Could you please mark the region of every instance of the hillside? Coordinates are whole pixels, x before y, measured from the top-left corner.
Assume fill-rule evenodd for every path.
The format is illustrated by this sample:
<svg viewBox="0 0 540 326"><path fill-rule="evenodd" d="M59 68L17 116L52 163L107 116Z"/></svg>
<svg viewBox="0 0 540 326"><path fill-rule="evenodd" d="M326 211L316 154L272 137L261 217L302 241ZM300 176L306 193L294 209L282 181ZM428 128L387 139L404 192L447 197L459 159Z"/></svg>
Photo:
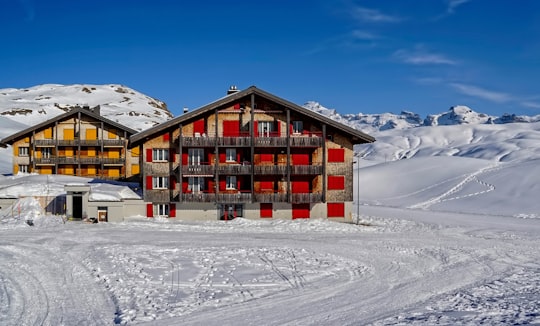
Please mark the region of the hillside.
<svg viewBox="0 0 540 326"><path fill-rule="evenodd" d="M172 118L172 116L165 103L150 97L125 86L112 84L106 85L91 85L87 84L67 85L46 84L23 89L8 88L0 90L0 116L26 126L30 126L44 121L69 111L72 107L86 105L93 107L100 104L102 116L116 122L120 122L133 129L141 131Z"/></svg>

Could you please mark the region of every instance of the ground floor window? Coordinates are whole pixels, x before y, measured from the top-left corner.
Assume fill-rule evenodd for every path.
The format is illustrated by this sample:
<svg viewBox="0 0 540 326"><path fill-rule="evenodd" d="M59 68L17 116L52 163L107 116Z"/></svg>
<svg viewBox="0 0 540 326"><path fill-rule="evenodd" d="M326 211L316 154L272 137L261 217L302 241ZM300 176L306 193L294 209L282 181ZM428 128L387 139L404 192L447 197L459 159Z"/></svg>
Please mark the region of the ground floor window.
<svg viewBox="0 0 540 326"><path fill-rule="evenodd" d="M169 205L167 204L154 204L153 207L153 216L169 216Z"/></svg>
<svg viewBox="0 0 540 326"><path fill-rule="evenodd" d="M29 173L29 165L19 165L18 167L18 171L22 173Z"/></svg>
<svg viewBox="0 0 540 326"><path fill-rule="evenodd" d="M245 217L243 215L243 204L220 204L219 207L219 219L222 220L231 220L235 218L241 217Z"/></svg>

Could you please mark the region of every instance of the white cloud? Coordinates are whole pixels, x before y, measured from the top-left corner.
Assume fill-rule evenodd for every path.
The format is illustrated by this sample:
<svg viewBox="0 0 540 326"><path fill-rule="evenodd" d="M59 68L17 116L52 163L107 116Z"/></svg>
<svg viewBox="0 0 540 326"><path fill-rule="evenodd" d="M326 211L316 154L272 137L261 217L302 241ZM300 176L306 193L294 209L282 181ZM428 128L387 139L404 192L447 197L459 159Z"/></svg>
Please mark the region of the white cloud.
<svg viewBox="0 0 540 326"><path fill-rule="evenodd" d="M448 14L452 14L454 13L456 8L461 5L466 3L470 1L471 0L449 0L448 3L447 12Z"/></svg>
<svg viewBox="0 0 540 326"><path fill-rule="evenodd" d="M435 64L452 65L456 65L457 62L445 56L440 54L430 53L426 51L421 49L417 49L413 51L405 50L406 49L401 49L394 52L394 56L404 62L409 64L420 65Z"/></svg>
<svg viewBox="0 0 540 326"><path fill-rule="evenodd" d="M351 34L352 37L357 40L373 40L381 38L377 35L368 31L358 30L353 30Z"/></svg>
<svg viewBox="0 0 540 326"><path fill-rule="evenodd" d="M508 102L508 101L512 100L512 96L508 94L502 92L498 92L485 89L477 86L465 84L457 83L452 83L449 85L459 92L463 94L483 99L498 103Z"/></svg>
<svg viewBox="0 0 540 326"><path fill-rule="evenodd" d="M524 101L520 103L523 106L530 108L536 109L540 109L540 103L536 102L528 101Z"/></svg>
<svg viewBox="0 0 540 326"><path fill-rule="evenodd" d="M352 11L353 16L357 19L366 22L370 22L391 23L398 22L402 20L400 17L391 15L385 14L376 9L372 9L363 7L355 7Z"/></svg>

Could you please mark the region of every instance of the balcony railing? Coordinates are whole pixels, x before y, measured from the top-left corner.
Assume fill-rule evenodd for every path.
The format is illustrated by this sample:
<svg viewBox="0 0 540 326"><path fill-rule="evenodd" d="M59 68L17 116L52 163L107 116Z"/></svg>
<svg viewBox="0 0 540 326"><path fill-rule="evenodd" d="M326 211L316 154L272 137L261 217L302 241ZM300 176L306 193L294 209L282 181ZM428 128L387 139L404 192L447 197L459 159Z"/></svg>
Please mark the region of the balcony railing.
<svg viewBox="0 0 540 326"><path fill-rule="evenodd" d="M240 165L232 164L230 165L219 165L218 168L218 173L221 174L237 175L240 174L250 174L252 169L250 165Z"/></svg>
<svg viewBox="0 0 540 326"><path fill-rule="evenodd" d="M123 147L125 144L125 140L117 139L115 140L102 140L104 148L105 147Z"/></svg>
<svg viewBox="0 0 540 326"><path fill-rule="evenodd" d="M213 175L214 173L214 165L183 165L182 168L182 174L186 176L193 175Z"/></svg>
<svg viewBox="0 0 540 326"><path fill-rule="evenodd" d="M57 140L53 139L39 139L34 141L35 146L40 147L63 146L101 146L102 144L106 147L123 147L125 143L125 140L118 139L114 140L85 140L77 139L67 140L61 139Z"/></svg>
<svg viewBox="0 0 540 326"><path fill-rule="evenodd" d="M266 175L277 175L275 174L283 175L287 174L287 170L288 170L286 165L255 165L254 168L254 172L255 174Z"/></svg>
<svg viewBox="0 0 540 326"><path fill-rule="evenodd" d="M38 140L34 140L34 142L35 146L39 147L40 146L49 146L47 147L55 146L56 144L56 140L52 139L40 139Z"/></svg>
<svg viewBox="0 0 540 326"><path fill-rule="evenodd" d="M123 165L125 162L125 158L110 158L88 157L70 157L54 156L56 157L40 158L34 158L33 160L36 164L40 165L61 164L99 164L103 163L104 164Z"/></svg>
<svg viewBox="0 0 540 326"><path fill-rule="evenodd" d="M321 202L322 200L322 194L318 193L294 193L292 194L291 195L291 202L294 203L312 203Z"/></svg>
<svg viewBox="0 0 540 326"><path fill-rule="evenodd" d="M146 190L145 195L145 200L149 202L163 202L161 203L170 202L171 200L171 191L169 190Z"/></svg>
<svg viewBox="0 0 540 326"><path fill-rule="evenodd" d="M251 192L226 193L217 193L219 194L211 193L206 193L200 192L198 193L182 193L181 198L183 202L210 202L233 203L242 203L251 202Z"/></svg>
<svg viewBox="0 0 540 326"><path fill-rule="evenodd" d="M288 202L288 195L285 193L255 193L254 196L256 202L268 203L277 202Z"/></svg>
<svg viewBox="0 0 540 326"><path fill-rule="evenodd" d="M317 175L322 174L322 165L292 165L291 168L291 174L296 175Z"/></svg>
<svg viewBox="0 0 540 326"><path fill-rule="evenodd" d="M191 137L182 137L182 146L187 147L215 147L217 142L217 146L246 147L251 146L251 137L243 133L237 137L215 137L211 136ZM320 134L312 133L312 134L296 136L292 135L289 139L289 143L291 147L321 147L323 140ZM287 137L272 136L266 137L258 136L254 137L254 146L259 147L287 147Z"/></svg>

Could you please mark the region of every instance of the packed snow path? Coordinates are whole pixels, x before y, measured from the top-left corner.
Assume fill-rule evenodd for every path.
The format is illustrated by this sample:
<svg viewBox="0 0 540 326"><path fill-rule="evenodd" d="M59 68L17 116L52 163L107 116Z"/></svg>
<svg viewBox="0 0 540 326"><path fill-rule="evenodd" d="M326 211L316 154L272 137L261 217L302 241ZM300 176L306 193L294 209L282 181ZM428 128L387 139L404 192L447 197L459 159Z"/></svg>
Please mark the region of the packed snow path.
<svg viewBox="0 0 540 326"><path fill-rule="evenodd" d="M360 226L323 221L245 221L187 223L145 222L140 221L121 224L91 224L71 223L42 227L4 226L0 231L0 325L80 325L135 324L158 325L197 324L213 325L354 324L422 324L439 322L445 324L518 324L540 322L539 305L536 295L540 290L539 220L443 213L365 206Z"/></svg>

